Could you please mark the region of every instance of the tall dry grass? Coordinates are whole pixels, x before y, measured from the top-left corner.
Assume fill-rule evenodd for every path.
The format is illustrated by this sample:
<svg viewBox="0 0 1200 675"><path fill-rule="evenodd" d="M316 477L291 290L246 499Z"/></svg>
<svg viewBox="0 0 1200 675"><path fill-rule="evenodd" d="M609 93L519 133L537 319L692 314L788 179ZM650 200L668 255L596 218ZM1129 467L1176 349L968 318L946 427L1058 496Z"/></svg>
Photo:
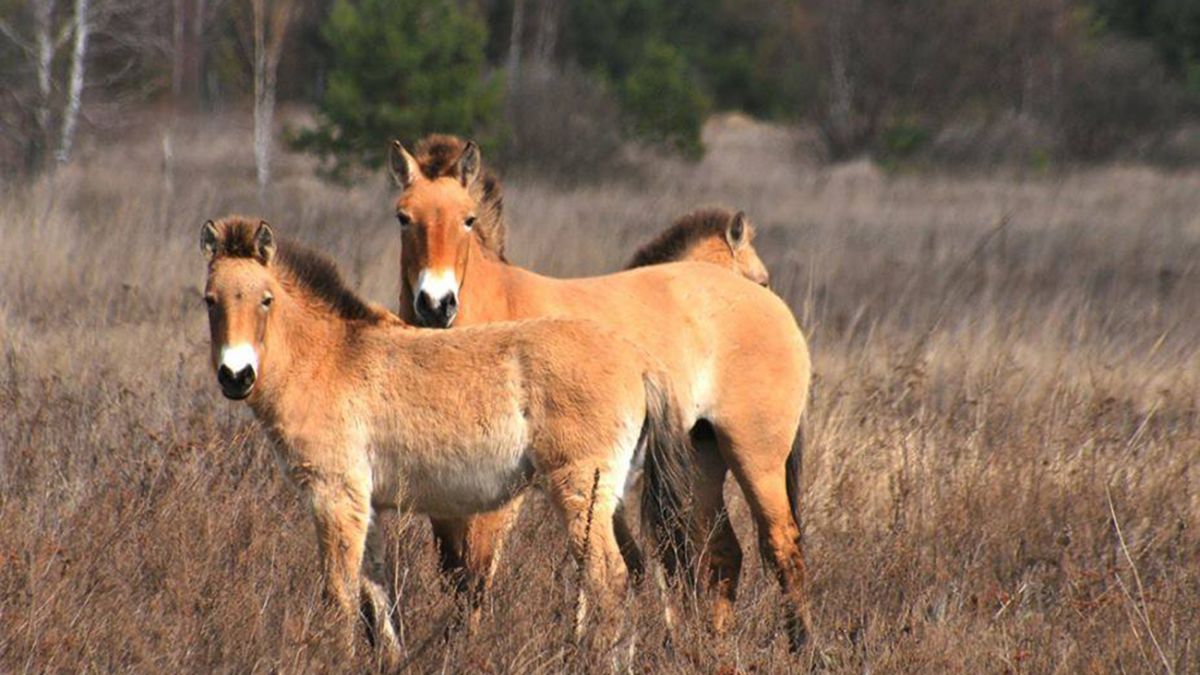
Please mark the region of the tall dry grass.
<svg viewBox="0 0 1200 675"><path fill-rule="evenodd" d="M668 651L653 592L634 594L623 629L638 636L637 669L647 672L798 672L815 664L835 671L1194 672L1200 669L1200 273L1200 176L1122 166L1057 175L885 176L866 164L817 169L796 161L788 133L734 122L711 130L709 157L694 167L652 158L624 180L568 188L524 178L507 181L514 261L554 275L591 274L614 269L673 216L704 202L745 208L759 227L758 247L811 340L818 373L805 461L806 536L819 647L792 657L779 634L778 593L754 554L748 555L736 628L723 639L709 636L699 616L687 613ZM264 204L255 195L248 126L198 119L174 136L173 187L164 177L157 133L91 151L51 182L6 189L0 201L0 570L0 671L299 672L370 668L369 656L342 653L318 601L315 546L302 506L278 474L263 434L242 406L221 399L209 369L197 225L229 211L262 214L284 233L334 254L350 281L371 299L396 304L398 241L383 176L346 190L320 183L305 160L287 157ZM559 525L535 502L518 525L480 631L442 638L452 602L439 587L427 527L419 518L388 522L398 618L411 670L507 672L604 671L612 655L569 647L572 590ZM749 553L754 536L735 488L731 516Z"/></svg>

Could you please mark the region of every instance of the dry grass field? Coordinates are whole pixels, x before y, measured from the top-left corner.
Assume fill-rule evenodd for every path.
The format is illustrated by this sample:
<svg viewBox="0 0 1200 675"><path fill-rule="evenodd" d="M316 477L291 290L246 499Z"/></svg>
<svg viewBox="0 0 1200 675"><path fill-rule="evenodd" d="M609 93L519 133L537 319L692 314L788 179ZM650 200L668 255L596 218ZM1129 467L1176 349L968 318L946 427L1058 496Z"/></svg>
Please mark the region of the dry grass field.
<svg viewBox="0 0 1200 675"><path fill-rule="evenodd" d="M788 655L773 580L762 572L744 507L731 486L734 524L748 554L736 628L723 639L709 636L698 613L686 615L668 650L653 591L632 594L625 625L638 635L639 672L1153 672L1200 672L1200 175L1120 166L1047 175L884 175L864 163L824 168L802 162L789 134L734 121L709 131L710 154L697 166L655 159L622 177L570 186L514 175L506 180L513 260L555 276L610 271L674 216L699 204L719 203L746 209L760 229L757 246L811 341L817 372L805 465L806 539L818 636L816 649ZM254 185L248 125L222 119L193 121L175 131L172 179L164 177L160 139L154 127L119 146L89 148L54 181L0 191L0 672L309 672L370 669L369 655L342 652L319 602L315 545L304 508L277 471L264 436L244 405L223 400L210 371L197 232L202 220L235 211L262 214L283 234L323 248L365 296L395 306L399 239L382 174L349 189L320 183L304 158L282 157L276 187L260 204ZM610 656L569 642L573 579L559 527L542 501L532 499L509 547L481 628L442 639L453 602L439 587L427 523L417 517L388 522L407 668L415 672L604 672Z"/></svg>

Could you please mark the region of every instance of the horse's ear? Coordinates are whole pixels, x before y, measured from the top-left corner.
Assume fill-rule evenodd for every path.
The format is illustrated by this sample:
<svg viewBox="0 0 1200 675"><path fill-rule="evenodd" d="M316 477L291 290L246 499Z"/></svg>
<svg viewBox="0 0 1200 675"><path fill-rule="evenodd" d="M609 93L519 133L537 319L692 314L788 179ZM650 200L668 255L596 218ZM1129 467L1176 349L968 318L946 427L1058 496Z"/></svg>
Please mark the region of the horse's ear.
<svg viewBox="0 0 1200 675"><path fill-rule="evenodd" d="M738 211L729 222L726 229L726 240L730 247L735 250L742 246L747 240L750 228L751 227L743 211Z"/></svg>
<svg viewBox="0 0 1200 675"><path fill-rule="evenodd" d="M388 166L389 172L396 186L401 189L408 189L419 174L419 165L415 159L403 146L399 140L393 140L389 148L388 159Z"/></svg>
<svg viewBox="0 0 1200 675"><path fill-rule="evenodd" d="M216 256L218 245L218 233L216 229L214 221L210 219L203 224L200 235L200 239L201 249L207 261L212 261Z"/></svg>
<svg viewBox="0 0 1200 675"><path fill-rule="evenodd" d="M272 229L264 219L259 224L254 236L255 253L259 260L265 265L270 263L276 251L276 245Z"/></svg>
<svg viewBox="0 0 1200 675"><path fill-rule="evenodd" d="M480 173L481 163L481 153L478 145L473 141L468 140L458 160L458 173L463 186L470 187L478 177Z"/></svg>

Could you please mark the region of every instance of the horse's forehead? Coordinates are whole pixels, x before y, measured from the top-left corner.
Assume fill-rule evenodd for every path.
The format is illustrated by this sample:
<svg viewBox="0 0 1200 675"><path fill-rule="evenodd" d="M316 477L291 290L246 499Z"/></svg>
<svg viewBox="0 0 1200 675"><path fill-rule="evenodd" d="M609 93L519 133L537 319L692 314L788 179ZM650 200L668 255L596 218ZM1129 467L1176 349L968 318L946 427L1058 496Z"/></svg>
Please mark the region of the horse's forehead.
<svg viewBox="0 0 1200 675"><path fill-rule="evenodd" d="M209 275L209 285L215 288L227 289L233 291L241 291L254 286L260 285L269 277L269 273L263 265L256 260L240 258L218 259L210 268Z"/></svg>
<svg viewBox="0 0 1200 675"><path fill-rule="evenodd" d="M455 178L444 177L434 180L420 181L408 189L397 199L397 206L410 212L413 216L431 221L427 223L431 225L444 218L455 217L466 213L475 205L469 194Z"/></svg>

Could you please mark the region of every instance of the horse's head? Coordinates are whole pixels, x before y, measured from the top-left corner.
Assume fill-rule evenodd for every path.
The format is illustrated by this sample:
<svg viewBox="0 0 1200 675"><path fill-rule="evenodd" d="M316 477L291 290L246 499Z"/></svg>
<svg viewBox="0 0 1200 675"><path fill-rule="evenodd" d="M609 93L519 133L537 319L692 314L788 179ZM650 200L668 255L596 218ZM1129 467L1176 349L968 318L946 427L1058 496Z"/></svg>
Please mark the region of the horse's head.
<svg viewBox="0 0 1200 675"><path fill-rule="evenodd" d="M656 238L638 250L633 257L627 268L683 261L706 262L724 267L764 287L769 285L769 274L753 245L754 227L742 211L734 213L724 208L702 208L682 216Z"/></svg>
<svg viewBox="0 0 1200 675"><path fill-rule="evenodd" d="M201 229L201 247L208 261L208 275L204 293L210 323L212 360L222 392L227 398L238 400L248 398L261 376L275 296L282 291L269 266L276 250L273 233L265 220L255 223L231 217L217 222L207 221Z"/></svg>
<svg viewBox="0 0 1200 675"><path fill-rule="evenodd" d="M464 280L480 206L470 190L480 175L481 163L479 148L474 142L467 141L453 160L451 170L435 177L426 176L416 159L397 141L393 141L389 153L389 170L401 193L395 202L395 213L401 227L402 247L402 282L411 293L412 312L416 322L423 326L445 328L452 324L457 314L460 288Z"/></svg>
<svg viewBox="0 0 1200 675"><path fill-rule="evenodd" d="M712 242L706 247L698 247L697 253L710 256L707 261L727 266L748 279L764 287L769 286L769 273L752 242L755 229L743 211L739 211L725 223L722 242Z"/></svg>

